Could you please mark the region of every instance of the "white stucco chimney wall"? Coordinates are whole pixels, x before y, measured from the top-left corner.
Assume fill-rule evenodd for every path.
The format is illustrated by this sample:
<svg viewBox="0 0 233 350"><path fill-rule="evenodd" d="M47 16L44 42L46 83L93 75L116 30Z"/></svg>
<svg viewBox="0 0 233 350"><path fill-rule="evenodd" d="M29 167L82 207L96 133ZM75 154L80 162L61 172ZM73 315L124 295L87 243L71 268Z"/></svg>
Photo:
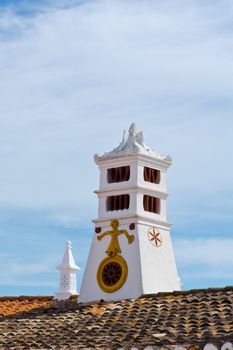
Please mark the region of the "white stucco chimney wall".
<svg viewBox="0 0 233 350"><path fill-rule="evenodd" d="M166 174L172 159L168 156L163 156L153 150L145 144L142 132L137 132L135 124L131 124L128 134L124 132L123 139L119 146L112 151L99 156L94 157L100 171L99 189L96 193L99 201L98 212L98 218L94 220L95 230L81 287L79 302L85 302L99 299L110 300L117 300L127 298L136 298L143 294L180 290L180 280L178 276L170 233L170 224L167 220L166 204L168 196L166 178ZM124 260L127 266L127 278L121 287L114 291L110 287L102 288L101 280L106 277L107 270L102 270L98 267L107 259L106 254L110 262L114 258ZM108 172L113 172L122 167L127 167L131 170L128 180L109 181ZM117 230L118 234L117 238L121 251L116 254L111 249L106 251L107 246L114 244L112 220L117 220L119 226ZM159 174L159 180L155 183L149 181L145 177L146 168ZM116 209L120 197L129 195L129 206L124 209ZM154 210L146 207L145 200L149 201L149 207L154 199L159 202L159 209ZM118 232L126 232L134 236L134 240L129 244L125 235ZM114 208L109 208L109 197L114 198ZM114 263L110 265L110 269L115 267ZM109 284L113 283L110 275Z"/></svg>

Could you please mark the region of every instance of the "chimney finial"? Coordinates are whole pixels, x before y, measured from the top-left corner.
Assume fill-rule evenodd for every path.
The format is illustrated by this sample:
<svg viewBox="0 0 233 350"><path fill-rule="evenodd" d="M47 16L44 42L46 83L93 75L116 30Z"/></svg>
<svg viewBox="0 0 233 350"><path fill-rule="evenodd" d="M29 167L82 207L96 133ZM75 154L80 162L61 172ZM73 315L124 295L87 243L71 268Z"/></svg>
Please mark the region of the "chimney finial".
<svg viewBox="0 0 233 350"><path fill-rule="evenodd" d="M77 288L76 275L77 271L80 271L80 269L75 263L71 249L72 246L71 241L67 240L66 242L66 246L64 255L61 263L57 268L60 272L60 291L56 294L55 299L61 300L66 299L67 299L72 295L77 294Z"/></svg>

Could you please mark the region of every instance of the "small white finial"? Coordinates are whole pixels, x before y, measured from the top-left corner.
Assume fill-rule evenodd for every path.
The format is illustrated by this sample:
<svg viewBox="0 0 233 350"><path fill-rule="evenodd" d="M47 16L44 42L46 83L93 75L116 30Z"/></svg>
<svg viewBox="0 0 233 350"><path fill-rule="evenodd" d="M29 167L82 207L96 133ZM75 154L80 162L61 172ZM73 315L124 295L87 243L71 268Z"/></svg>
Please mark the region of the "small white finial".
<svg viewBox="0 0 233 350"><path fill-rule="evenodd" d="M64 255L61 263L57 268L60 272L60 289L59 293L56 293L55 299L60 299L58 300L67 299L72 295L77 293L76 273L81 269L75 264L71 249L72 246L71 241L67 240L66 243L66 247Z"/></svg>
<svg viewBox="0 0 233 350"><path fill-rule="evenodd" d="M144 147L144 136L142 131L136 134L136 139L139 144Z"/></svg>
<svg viewBox="0 0 233 350"><path fill-rule="evenodd" d="M127 140L128 136L128 134L125 129L123 133L122 144L125 144Z"/></svg>
<svg viewBox="0 0 233 350"><path fill-rule="evenodd" d="M135 123L132 123L130 126L129 130L129 134L133 136L137 133L137 127Z"/></svg>
<svg viewBox="0 0 233 350"><path fill-rule="evenodd" d="M67 240L66 243L66 248L71 249L72 247L71 241Z"/></svg>

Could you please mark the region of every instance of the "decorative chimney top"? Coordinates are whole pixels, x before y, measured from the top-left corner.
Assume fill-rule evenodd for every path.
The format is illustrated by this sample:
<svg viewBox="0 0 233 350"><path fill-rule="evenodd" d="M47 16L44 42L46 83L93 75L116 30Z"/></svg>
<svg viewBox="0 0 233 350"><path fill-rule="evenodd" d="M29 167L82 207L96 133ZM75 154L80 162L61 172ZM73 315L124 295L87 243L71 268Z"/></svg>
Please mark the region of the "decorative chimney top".
<svg viewBox="0 0 233 350"><path fill-rule="evenodd" d="M168 292L181 289L180 282L177 270L170 233L170 224L167 219L167 171L171 164L171 158L160 155L154 151L144 143L143 132L138 132L134 122L130 127L128 132L124 132L122 141L118 147L101 156L95 155L95 159L100 171L99 189L95 191L98 197L98 218L94 220L94 233L89 255L80 291L79 302L87 302L98 300L112 301L139 297L140 295L161 292Z"/></svg>
<svg viewBox="0 0 233 350"><path fill-rule="evenodd" d="M76 264L73 257L71 249L71 241L68 240L66 243L65 253L64 255L61 263L57 268L60 272L60 291L56 294L55 299L61 300L63 299L67 299L72 295L77 294L76 272L81 270Z"/></svg>
<svg viewBox="0 0 233 350"><path fill-rule="evenodd" d="M65 253L63 257L61 264L56 268L61 271L66 270L70 270L79 271L80 269L75 263L71 249L72 247L71 241L67 240L66 243Z"/></svg>
<svg viewBox="0 0 233 350"><path fill-rule="evenodd" d="M156 152L151 148L145 144L144 139L143 132L138 132L136 124L132 123L127 133L124 129L122 140L118 147L115 148L111 151L105 153L101 156L97 154L94 155L94 159L96 163L106 160L132 155L139 154L147 155L151 157L166 161L170 164L172 160L170 156L164 156Z"/></svg>

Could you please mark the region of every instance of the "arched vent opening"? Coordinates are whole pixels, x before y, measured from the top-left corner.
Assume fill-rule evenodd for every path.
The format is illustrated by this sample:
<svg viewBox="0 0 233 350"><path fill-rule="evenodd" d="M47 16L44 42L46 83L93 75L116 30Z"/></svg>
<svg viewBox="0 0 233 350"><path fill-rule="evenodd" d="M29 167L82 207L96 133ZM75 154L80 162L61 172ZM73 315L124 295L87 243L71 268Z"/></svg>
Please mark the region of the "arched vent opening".
<svg viewBox="0 0 233 350"><path fill-rule="evenodd" d="M152 212L158 214L160 214L160 206L161 208L160 200L159 198L151 197L153 196L144 195L143 200L143 206L145 211Z"/></svg>
<svg viewBox="0 0 233 350"><path fill-rule="evenodd" d="M153 183L158 184L160 183L161 175L160 171L156 169L153 169L148 167L144 167L144 179L146 182L150 182Z"/></svg>
<svg viewBox="0 0 233 350"><path fill-rule="evenodd" d="M107 211L111 211L128 209L129 207L130 202L130 198L129 194L122 194L124 195L112 196L107 197L106 206Z"/></svg>
<svg viewBox="0 0 233 350"><path fill-rule="evenodd" d="M107 182L110 183L116 183L121 182L128 181L130 177L130 166L121 166L123 167L112 168L108 169L107 172Z"/></svg>

